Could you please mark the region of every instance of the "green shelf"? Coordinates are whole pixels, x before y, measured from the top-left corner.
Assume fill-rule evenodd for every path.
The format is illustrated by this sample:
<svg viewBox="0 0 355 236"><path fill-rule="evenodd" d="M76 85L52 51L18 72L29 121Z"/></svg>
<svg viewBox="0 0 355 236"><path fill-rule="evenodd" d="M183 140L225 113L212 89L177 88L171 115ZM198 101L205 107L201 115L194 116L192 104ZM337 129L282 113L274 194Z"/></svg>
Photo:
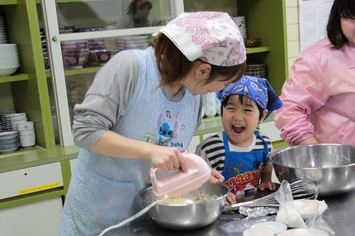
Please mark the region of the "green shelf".
<svg viewBox="0 0 355 236"><path fill-rule="evenodd" d="M27 74L14 74L14 75L3 77L0 78L0 83L6 83L11 82L24 81L29 79L29 78Z"/></svg>
<svg viewBox="0 0 355 236"><path fill-rule="evenodd" d="M17 4L17 0L0 0L0 5L13 5Z"/></svg>
<svg viewBox="0 0 355 236"><path fill-rule="evenodd" d="M96 67L92 67L76 69L71 69L65 70L65 74L66 76L75 75L92 73L96 73L101 67L102 66L98 66ZM259 53L266 52L270 52L271 50L271 48L266 46L264 47L246 48L246 53L249 54ZM51 77L51 71L47 71L46 73L46 77L49 78Z"/></svg>
<svg viewBox="0 0 355 236"><path fill-rule="evenodd" d="M248 54L259 53L266 52L270 52L271 50L271 48L269 47L257 47L253 48L246 48L246 53Z"/></svg>
<svg viewBox="0 0 355 236"><path fill-rule="evenodd" d="M83 3L88 2L96 2L99 0L56 0L56 3L65 3L80 2L85 2ZM41 0L35 0L37 4L40 4L41 2Z"/></svg>
<svg viewBox="0 0 355 236"><path fill-rule="evenodd" d="M86 74L91 73L95 73L102 67L98 66L100 67L92 67L76 69L71 69L65 70L65 75L68 76L73 75ZM46 73L46 77L49 78L51 77L51 71L47 71Z"/></svg>
<svg viewBox="0 0 355 236"><path fill-rule="evenodd" d="M211 133L221 131L223 128L222 122L220 116L216 116L212 118L203 118L201 122L201 124L197 130L194 135L202 135L207 133Z"/></svg>

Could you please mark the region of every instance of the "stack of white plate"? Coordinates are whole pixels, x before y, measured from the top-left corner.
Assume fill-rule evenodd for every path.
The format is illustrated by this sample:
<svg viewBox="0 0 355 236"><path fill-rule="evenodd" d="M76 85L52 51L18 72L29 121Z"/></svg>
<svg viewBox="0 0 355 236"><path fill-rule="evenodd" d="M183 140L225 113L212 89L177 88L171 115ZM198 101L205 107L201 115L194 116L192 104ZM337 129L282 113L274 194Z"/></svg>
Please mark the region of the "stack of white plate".
<svg viewBox="0 0 355 236"><path fill-rule="evenodd" d="M9 153L14 151L18 149L20 145L20 136L18 131L7 131L5 132L0 132L0 153Z"/></svg>
<svg viewBox="0 0 355 236"><path fill-rule="evenodd" d="M210 93L204 94L202 95L203 103L203 108L204 112L203 113L206 117L210 118L214 117L217 113L217 104L216 99L217 101L216 93L212 92L208 92Z"/></svg>
<svg viewBox="0 0 355 236"><path fill-rule="evenodd" d="M120 51L122 50L131 49L143 49L143 50L149 47L149 40L150 36L148 35L142 35L140 36L118 37L116 40L117 49Z"/></svg>
<svg viewBox="0 0 355 236"><path fill-rule="evenodd" d="M0 13L0 44L7 43L7 37L5 28L5 24L3 16Z"/></svg>
<svg viewBox="0 0 355 236"><path fill-rule="evenodd" d="M238 16L236 17L232 17L233 20L238 27L243 38L245 39L249 38L247 36L247 31L246 20L245 16Z"/></svg>
<svg viewBox="0 0 355 236"><path fill-rule="evenodd" d="M148 35L144 35L142 36L131 36L130 39L132 43L137 47L135 48L141 49L145 49L149 47L149 43L148 41L150 36Z"/></svg>
<svg viewBox="0 0 355 236"><path fill-rule="evenodd" d="M16 130L16 122L20 122L27 121L27 117L26 113L17 113L14 111L6 111L2 113L0 113L0 122L2 126L2 130L5 131L9 131Z"/></svg>
<svg viewBox="0 0 355 236"><path fill-rule="evenodd" d="M15 113L15 111L6 111L8 112L0 113L0 122L2 127L2 131L11 131L12 129L11 122L11 118L10 114Z"/></svg>
<svg viewBox="0 0 355 236"><path fill-rule="evenodd" d="M12 74L16 71L20 64L19 63L19 57L16 44L0 44L0 77L3 77L8 76Z"/></svg>

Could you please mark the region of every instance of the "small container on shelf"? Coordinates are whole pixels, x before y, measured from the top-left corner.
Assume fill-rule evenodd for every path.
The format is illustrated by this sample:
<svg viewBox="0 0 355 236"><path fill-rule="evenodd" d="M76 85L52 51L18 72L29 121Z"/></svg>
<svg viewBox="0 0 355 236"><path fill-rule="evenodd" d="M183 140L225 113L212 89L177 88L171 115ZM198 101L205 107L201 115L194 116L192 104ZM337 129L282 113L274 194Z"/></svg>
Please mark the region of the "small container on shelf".
<svg viewBox="0 0 355 236"><path fill-rule="evenodd" d="M86 64L88 60L89 52L88 41L86 40L82 40L80 41L72 41L64 42L62 43L63 63L65 68L82 68L84 64Z"/></svg>
<svg viewBox="0 0 355 236"><path fill-rule="evenodd" d="M248 39L244 39L244 43L247 48L250 47L257 47L261 46L261 39L259 38L246 38Z"/></svg>
<svg viewBox="0 0 355 236"><path fill-rule="evenodd" d="M100 50L90 50L89 53L89 64L95 64L102 65L108 62L111 58L112 54L113 54L111 50L107 50L104 49Z"/></svg>
<svg viewBox="0 0 355 236"><path fill-rule="evenodd" d="M62 34L73 33L75 29L75 26L59 26L59 33Z"/></svg>
<svg viewBox="0 0 355 236"><path fill-rule="evenodd" d="M267 65L264 63L249 63L247 62L246 68L245 75L255 76L268 79L267 78Z"/></svg>

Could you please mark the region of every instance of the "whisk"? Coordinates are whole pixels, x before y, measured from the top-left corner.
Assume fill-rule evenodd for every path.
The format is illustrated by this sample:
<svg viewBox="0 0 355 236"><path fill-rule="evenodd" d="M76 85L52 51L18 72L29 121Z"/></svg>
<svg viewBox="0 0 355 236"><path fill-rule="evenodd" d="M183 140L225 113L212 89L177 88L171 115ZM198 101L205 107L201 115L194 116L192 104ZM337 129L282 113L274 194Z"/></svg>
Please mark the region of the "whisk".
<svg viewBox="0 0 355 236"><path fill-rule="evenodd" d="M317 199L318 195L316 188L316 186L312 181L306 180L299 180L290 184L291 191L293 199ZM279 204L275 198L275 195L277 191L262 197L249 201L224 206L223 211L223 212L236 210L243 206L252 207L279 207Z"/></svg>

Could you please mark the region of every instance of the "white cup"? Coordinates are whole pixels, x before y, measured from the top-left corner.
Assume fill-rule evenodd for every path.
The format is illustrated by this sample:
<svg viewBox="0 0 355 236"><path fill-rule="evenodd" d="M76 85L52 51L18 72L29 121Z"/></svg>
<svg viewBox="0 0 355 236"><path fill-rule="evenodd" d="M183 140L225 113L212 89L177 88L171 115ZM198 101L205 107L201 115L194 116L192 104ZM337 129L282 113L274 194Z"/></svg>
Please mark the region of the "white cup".
<svg viewBox="0 0 355 236"><path fill-rule="evenodd" d="M209 118L211 118L215 116L216 114L216 107L214 106L206 106L204 107L205 111L205 115Z"/></svg>
<svg viewBox="0 0 355 236"><path fill-rule="evenodd" d="M28 134L26 135L20 135L20 143L22 147L31 147L35 145L35 134Z"/></svg>
<svg viewBox="0 0 355 236"><path fill-rule="evenodd" d="M30 129L26 130L19 130L20 135L32 135L30 134L34 135L35 133L35 129Z"/></svg>
<svg viewBox="0 0 355 236"><path fill-rule="evenodd" d="M16 123L16 127L18 131L26 130L30 130L34 129L34 122L32 121L28 121L24 122L20 122Z"/></svg>

